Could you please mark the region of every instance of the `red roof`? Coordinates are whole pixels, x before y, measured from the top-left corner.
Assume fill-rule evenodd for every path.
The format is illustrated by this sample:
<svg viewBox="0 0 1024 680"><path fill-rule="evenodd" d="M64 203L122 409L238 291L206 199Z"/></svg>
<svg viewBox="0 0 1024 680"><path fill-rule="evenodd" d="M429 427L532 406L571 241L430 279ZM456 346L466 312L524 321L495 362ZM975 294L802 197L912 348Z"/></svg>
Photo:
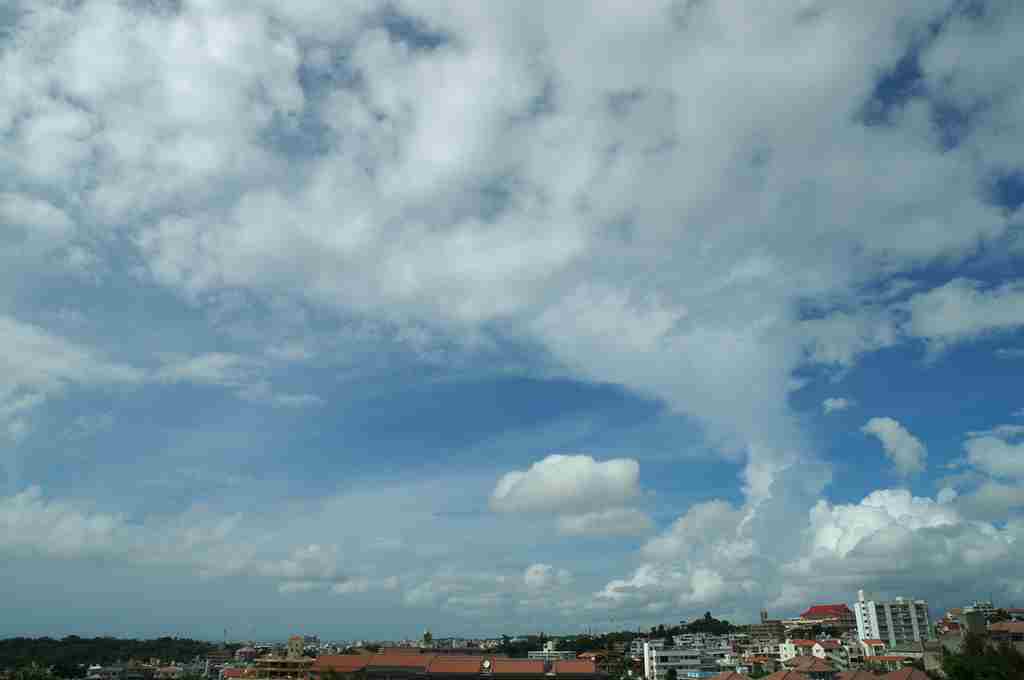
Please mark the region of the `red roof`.
<svg viewBox="0 0 1024 680"><path fill-rule="evenodd" d="M493 659L492 664L492 674L544 674L545 670L545 662L538 660L506 659Z"/></svg>
<svg viewBox="0 0 1024 680"><path fill-rule="evenodd" d="M333 671L341 673L352 672L364 669L370 659L364 655L324 655L317 658L311 667L311 672L320 672Z"/></svg>
<svg viewBox="0 0 1024 680"><path fill-rule="evenodd" d="M484 659L480 657L467 657L459 656L439 655L430 663L429 670L430 673L459 674L480 674L482 665Z"/></svg>
<svg viewBox="0 0 1024 680"><path fill-rule="evenodd" d="M817 605L811 606L808 610L801 614L801 618L809 619L834 618L852 617L853 614L846 604L830 604L828 605Z"/></svg>
<svg viewBox="0 0 1024 680"><path fill-rule="evenodd" d="M827 672L831 672L835 670L828 662L816 657L802 657L794 660L795 669L804 672L815 672L820 673Z"/></svg>
<svg viewBox="0 0 1024 680"><path fill-rule="evenodd" d="M800 639L795 639L790 641L794 646L799 647L812 647L818 642L814 640Z"/></svg>
<svg viewBox="0 0 1024 680"><path fill-rule="evenodd" d="M1024 634L1024 622L1018 621L1003 621L991 624L989 628L990 632L999 632Z"/></svg>
<svg viewBox="0 0 1024 680"><path fill-rule="evenodd" d="M909 667L888 673L882 676L882 680L930 680L929 676L922 671L916 668Z"/></svg>
<svg viewBox="0 0 1024 680"><path fill-rule="evenodd" d="M862 641L865 645L874 646L883 645L886 643L880 639L866 639Z"/></svg>
<svg viewBox="0 0 1024 680"><path fill-rule="evenodd" d="M849 670L838 673L835 680L880 680L878 676L866 670L860 669Z"/></svg>
<svg viewBox="0 0 1024 680"><path fill-rule="evenodd" d="M818 644L822 646L825 649L835 649L841 647L840 641L832 639L828 640L824 640L818 641Z"/></svg>
<svg viewBox="0 0 1024 680"><path fill-rule="evenodd" d="M765 677L763 680L810 680L809 676L799 671L793 670L782 670Z"/></svg>
<svg viewBox="0 0 1024 680"><path fill-rule="evenodd" d="M732 671L726 671L715 676L710 680L751 680L748 676Z"/></svg>
<svg viewBox="0 0 1024 680"><path fill-rule="evenodd" d="M245 673L245 669L237 668L227 668L222 671L222 677L227 678L240 678L244 677ZM162 671L165 669L159 669Z"/></svg>
<svg viewBox="0 0 1024 680"><path fill-rule="evenodd" d="M569 674L593 674L597 672L596 666L593 660L578 659L574 660L560 660L554 662L553 667L556 675Z"/></svg>
<svg viewBox="0 0 1024 680"><path fill-rule="evenodd" d="M364 657L368 667L397 667L426 668L434 658L434 655L399 653L381 653Z"/></svg>

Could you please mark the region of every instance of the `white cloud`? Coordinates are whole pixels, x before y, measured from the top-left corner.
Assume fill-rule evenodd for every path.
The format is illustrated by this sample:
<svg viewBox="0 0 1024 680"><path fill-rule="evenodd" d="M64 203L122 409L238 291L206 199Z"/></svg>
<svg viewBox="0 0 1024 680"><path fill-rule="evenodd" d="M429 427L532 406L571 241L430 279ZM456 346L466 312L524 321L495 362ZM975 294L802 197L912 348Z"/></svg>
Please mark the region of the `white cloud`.
<svg viewBox="0 0 1024 680"><path fill-rule="evenodd" d="M825 399L822 404L823 412L826 414L843 411L848 409L855 405L855 401L841 397L831 397Z"/></svg>
<svg viewBox="0 0 1024 680"><path fill-rule="evenodd" d="M543 590L556 585L566 586L572 582L572 575L567 569L557 569L551 565L547 564L538 563L528 566L523 575L523 582L528 590Z"/></svg>
<svg viewBox="0 0 1024 680"><path fill-rule="evenodd" d="M501 477L491 495L491 508L501 512L548 512L567 513L592 510L621 504L639 495L639 464L633 459L613 459L599 462L589 455L567 455L553 454L533 464L527 470L510 472Z"/></svg>
<svg viewBox="0 0 1024 680"><path fill-rule="evenodd" d="M998 477L1024 479L1024 441L1013 443L1013 441L1024 436L1024 426L1014 425L1002 425L991 430L980 432L971 432L964 446L967 453L967 460L971 465L987 474Z"/></svg>
<svg viewBox="0 0 1024 680"><path fill-rule="evenodd" d="M976 281L958 278L940 287L912 296L904 306L910 317L907 326L908 334L943 344L963 341L996 332L1009 330L1024 325L1024 282L1012 281L987 289Z"/></svg>
<svg viewBox="0 0 1024 680"><path fill-rule="evenodd" d="M163 366L155 372L154 378L159 381L173 383L184 382L203 385L214 385L233 389L240 398L253 402L271 404L276 406L300 408L323 405L324 400L316 395L303 393L289 393L274 390L265 377L268 367L263 361L232 353L213 352L187 357L173 356L165 357Z"/></svg>
<svg viewBox="0 0 1024 680"><path fill-rule="evenodd" d="M559 533L570 536L622 536L641 535L647 533L653 529L653 521L643 512L634 508L610 508L577 515L564 515L559 517L557 525Z"/></svg>
<svg viewBox="0 0 1024 680"><path fill-rule="evenodd" d="M426 341L467 346L489 332L543 354L529 368L623 386L695 418L725 457L744 463L745 503L720 507L724 526L694 508L686 521L711 526L724 536L702 539L677 526L649 545L651 562L613 592L637 593L664 581L680 602L701 602L759 592L753 544L777 556L788 543L769 522L806 511L813 450L787 403L795 371L808 361L850 368L862 354L918 338L943 346L1019 326L1020 283L985 286L961 279L894 304L907 290L902 282L872 302L864 301L864 286L941 262L950 268L1005 234L1012 218L979 188L1021 159L1024 95L1017 71L1022 13L1013 2L992 10L992 18L969 20L934 2L833 4L810 11L801 3L770 3L756 13L722 2L622 4L585 12L571 3L490 7L420 0L394 4L409 25L453 38L427 50L383 28L367 3L261 2L241 6L186 2L175 12L144 11L139 3L52 3L18 17L17 36L0 54L0 170L15 189L3 199L38 236L40 248L11 271L29 272L8 295L22 298L49 269L37 264L79 225L88 225L95 258L142 262L136 275L176 292L202 313L228 292L262 301L295 300L318 316L425 329ZM0 319L0 371L0 399L10 435L23 436L32 410L70 385L138 384L143 373L39 328ZM578 478L548 460L502 478L491 500L496 510L554 512L564 525L585 527L636 497L640 487L627 468ZM266 367L230 351L183 359L156 371L162 380L224 385L246 399L290 405L315 405L315 395L279 392ZM885 124L866 126L858 119L878 80L905 55L910 35L949 18L920 56L927 91L894 108ZM928 95L973 112L970 133L955 149L939 144ZM428 600L493 605L500 590L460 591L454 576L424 580ZM900 427L875 431L904 472L922 467L925 449ZM656 558L692 550L734 560L672 566ZM261 353L282 359L307 356L301 348ZM805 305L833 311L802 322ZM288 587L306 589L303 566ZM603 463L577 463L593 473Z"/></svg>
<svg viewBox="0 0 1024 680"><path fill-rule="evenodd" d="M64 394L71 386L88 387L112 385L136 385L144 379L144 372L132 366L103 359L88 348L52 334L40 327L0 314L0 423L10 439L18 440L24 437L30 428L31 413L52 398Z"/></svg>
<svg viewBox="0 0 1024 680"><path fill-rule="evenodd" d="M904 476L915 474L924 471L927 454L925 446L896 420L888 417L876 417L869 420L862 428L863 432L877 437L881 443L886 454L894 463L898 472Z"/></svg>

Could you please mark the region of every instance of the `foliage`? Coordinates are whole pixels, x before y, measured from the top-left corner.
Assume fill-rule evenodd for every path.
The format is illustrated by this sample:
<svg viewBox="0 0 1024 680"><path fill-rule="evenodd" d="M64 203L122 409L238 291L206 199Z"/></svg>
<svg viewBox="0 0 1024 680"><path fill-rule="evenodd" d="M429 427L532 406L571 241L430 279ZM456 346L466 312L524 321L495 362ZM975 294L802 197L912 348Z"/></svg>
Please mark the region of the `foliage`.
<svg viewBox="0 0 1024 680"><path fill-rule="evenodd" d="M1018 680L1024 677L1024 655L1009 645L1002 645L998 647L988 644L984 637L973 634L965 638L960 653L947 655L943 660L943 669L948 680Z"/></svg>
<svg viewBox="0 0 1024 680"><path fill-rule="evenodd" d="M674 668L670 668L666 674L666 680L678 680L678 671Z"/></svg>
<svg viewBox="0 0 1024 680"><path fill-rule="evenodd" d="M98 638L82 638L75 635L60 639L48 638L12 638L0 640L0 669L17 669L21 672L35 664L42 669L51 669L54 676L61 678L85 677L87 666L93 664L107 665L134 659L141 660L157 658L164 662L178 661L185 662L218 649L218 645L189 639L166 637L150 640L120 639L108 637ZM34 676L23 680L37 680Z"/></svg>

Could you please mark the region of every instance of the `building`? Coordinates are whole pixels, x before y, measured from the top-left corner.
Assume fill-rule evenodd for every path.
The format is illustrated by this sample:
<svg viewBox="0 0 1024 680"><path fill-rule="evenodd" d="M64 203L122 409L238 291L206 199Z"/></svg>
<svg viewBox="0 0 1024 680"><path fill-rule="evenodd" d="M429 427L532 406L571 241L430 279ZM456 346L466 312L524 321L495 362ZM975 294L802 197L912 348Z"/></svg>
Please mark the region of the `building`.
<svg viewBox="0 0 1024 680"><path fill-rule="evenodd" d="M860 590L854 611L859 639L880 639L887 642L890 646L933 639L928 610L928 603L923 600L914 600L898 597L889 603L865 599L864 590Z"/></svg>
<svg viewBox="0 0 1024 680"><path fill-rule="evenodd" d="M462 656L446 654L376 654L372 655L342 655L322 656L313 663L309 676L311 680L321 680L332 673L348 680L558 680L607 680L607 676L599 671L592 661L580 659L550 662L487 656Z"/></svg>
<svg viewBox="0 0 1024 680"><path fill-rule="evenodd" d="M997 644L1004 643L1008 643L1018 650L1024 653L1024 622L1018 621L1004 621L991 624L989 630L989 634L992 641Z"/></svg>
<svg viewBox="0 0 1024 680"><path fill-rule="evenodd" d="M844 603L836 604L814 605L801 614L800 619L808 624L816 624L846 630L853 630L856 626L856 619L853 611Z"/></svg>
<svg viewBox="0 0 1024 680"><path fill-rule="evenodd" d="M785 626L781 620L774 620L768 619L768 615L766 611L761 611L761 618L759 623L750 625L748 632L751 645L759 648L772 647L776 646L785 639Z"/></svg>
<svg viewBox="0 0 1024 680"><path fill-rule="evenodd" d="M779 646L779 660L784 663L800 656L813 656L814 648L816 644L816 640L798 639L784 641Z"/></svg>
<svg viewBox="0 0 1024 680"><path fill-rule="evenodd" d="M816 641L812 653L814 657L826 661L838 670L846 670L850 665L851 661L849 651L840 640L832 639Z"/></svg>
<svg viewBox="0 0 1024 680"><path fill-rule="evenodd" d="M650 643L646 643L644 649L644 676L646 680L667 680L670 670L674 670L677 677L681 680L685 678L709 678L719 673L721 669L713 657L709 656L700 648L691 647L687 648L675 648L655 647Z"/></svg>
<svg viewBox="0 0 1024 680"><path fill-rule="evenodd" d="M916 668L903 668L898 670L890 672L883 676L882 676L881 680L930 680L929 676L922 671Z"/></svg>
<svg viewBox="0 0 1024 680"><path fill-rule="evenodd" d="M642 660L645 654L645 645L650 644L652 648L659 649L664 647L664 640L643 638L635 638L631 641L630 648L630 655L632 658Z"/></svg>
<svg viewBox="0 0 1024 680"><path fill-rule="evenodd" d="M835 668L825 660L815 657L799 657L792 662L792 669L805 675L812 680L835 680L837 673Z"/></svg>
<svg viewBox="0 0 1024 680"><path fill-rule="evenodd" d="M549 661L559 661L577 659L576 653L572 651L558 650L545 650L536 650L528 652L528 658L532 660Z"/></svg>
<svg viewBox="0 0 1024 680"><path fill-rule="evenodd" d="M862 656L867 660L871 657L880 656L885 654L887 647L885 641L878 639L862 639L859 642L863 652Z"/></svg>

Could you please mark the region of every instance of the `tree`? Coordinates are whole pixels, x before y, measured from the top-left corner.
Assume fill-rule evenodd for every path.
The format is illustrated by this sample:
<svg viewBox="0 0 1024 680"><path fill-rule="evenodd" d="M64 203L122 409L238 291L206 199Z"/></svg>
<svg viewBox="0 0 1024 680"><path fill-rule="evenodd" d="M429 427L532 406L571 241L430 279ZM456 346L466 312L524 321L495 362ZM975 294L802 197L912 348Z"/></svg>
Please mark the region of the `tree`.
<svg viewBox="0 0 1024 680"><path fill-rule="evenodd" d="M666 674L666 680L678 680L678 671L674 668L670 668Z"/></svg>

